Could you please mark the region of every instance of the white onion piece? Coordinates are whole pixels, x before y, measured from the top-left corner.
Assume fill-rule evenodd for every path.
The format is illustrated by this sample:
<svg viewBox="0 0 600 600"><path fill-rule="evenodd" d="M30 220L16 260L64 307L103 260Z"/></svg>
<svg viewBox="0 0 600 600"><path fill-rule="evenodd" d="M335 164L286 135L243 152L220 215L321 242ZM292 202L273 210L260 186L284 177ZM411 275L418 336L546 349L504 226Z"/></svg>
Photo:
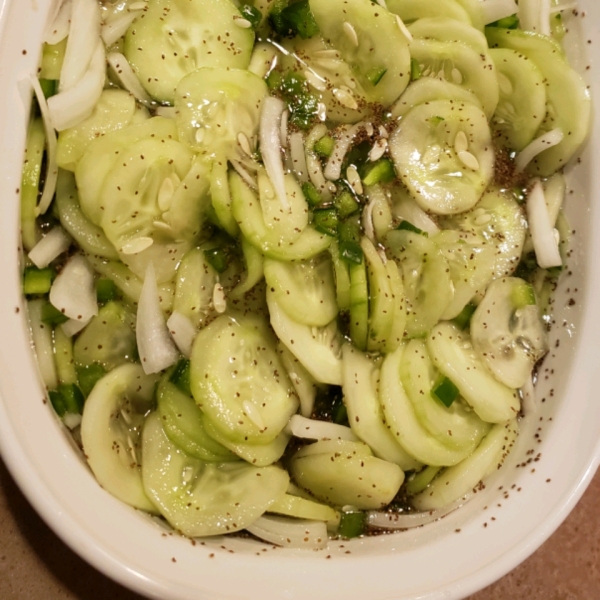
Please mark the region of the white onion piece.
<svg viewBox="0 0 600 600"><path fill-rule="evenodd" d="M562 260L559 251L558 243L554 233L553 223L551 223L545 199L544 191L540 181L536 180L534 185L527 197L526 205L526 209L531 236L538 265L542 268L547 268L556 267L562 265Z"/></svg>
<svg viewBox="0 0 600 600"><path fill-rule="evenodd" d="M550 221L553 227L555 226L566 194L566 182L563 174L559 172L554 174L544 182L544 193L549 215Z"/></svg>
<svg viewBox="0 0 600 600"><path fill-rule="evenodd" d="M75 86L48 99L48 106L53 125L59 131L75 126L91 114L99 99L105 83L105 54L103 42L99 38L87 72Z"/></svg>
<svg viewBox="0 0 600 600"><path fill-rule="evenodd" d="M234 169L251 188L257 190L257 183L256 179L251 176L240 162L232 159L230 162Z"/></svg>
<svg viewBox="0 0 600 600"><path fill-rule="evenodd" d="M366 237L375 243L375 234L373 220L373 211L375 204L374 198L371 198L370 200L363 210L362 217L362 223Z"/></svg>
<svg viewBox="0 0 600 600"><path fill-rule="evenodd" d="M161 309L155 271L151 262L147 269L139 300L136 322L136 339L142 366L146 374L158 373L175 363L179 357L179 353L170 334Z"/></svg>
<svg viewBox="0 0 600 600"><path fill-rule="evenodd" d="M182 354L189 359L191 355L192 346L196 333L196 328L190 319L186 316L178 311L174 311L167 321L167 327L175 343Z"/></svg>
<svg viewBox="0 0 600 600"><path fill-rule="evenodd" d="M328 539L326 523L318 521L311 521L272 516L262 516L251 525L245 528L246 530L261 539L273 544L286 547L317 550L326 548Z"/></svg>
<svg viewBox="0 0 600 600"><path fill-rule="evenodd" d="M156 106L154 110L156 116L162 116L162 117L175 119L178 112L175 107L167 106Z"/></svg>
<svg viewBox="0 0 600 600"><path fill-rule="evenodd" d="M50 290L49 299L52 305L68 317L80 321L86 321L98 313L98 308L93 269L83 255L78 254L69 259L54 281Z"/></svg>
<svg viewBox="0 0 600 600"><path fill-rule="evenodd" d="M289 211L289 203L287 199L285 188L283 163L281 155L280 134L280 124L282 115L285 109L285 103L277 98L269 96L264 99L262 109L259 132L261 153L268 176L272 183L282 207L285 211Z"/></svg>
<svg viewBox="0 0 600 600"><path fill-rule="evenodd" d="M366 520L369 526L388 529L408 529L423 526L441 519L461 506L471 498L472 493L446 506L436 510L404 514L375 511L368 511Z"/></svg>
<svg viewBox="0 0 600 600"><path fill-rule="evenodd" d="M59 1L55 5L55 9L54 13L49 20L49 24L44 36L44 42L50 45L54 45L57 44L67 37L69 33L72 10L72 0Z"/></svg>
<svg viewBox="0 0 600 600"><path fill-rule="evenodd" d="M440 229L430 216L417 205L412 199L406 198L393 201L392 212L395 217L407 221L416 227L426 232L431 236L439 233Z"/></svg>
<svg viewBox="0 0 600 600"><path fill-rule="evenodd" d="M522 399L522 405L523 415L528 416L534 414L538 411L540 404L535 392L535 387L533 381L533 377L530 375L524 385L520 388Z"/></svg>
<svg viewBox="0 0 600 600"><path fill-rule="evenodd" d="M485 25L516 14L518 10L518 6L514 0L481 0L480 4L483 14L484 23Z"/></svg>
<svg viewBox="0 0 600 600"><path fill-rule="evenodd" d="M138 10L120 12L114 17L102 23L101 30L101 37L107 47L112 45L125 35L130 26L137 16L144 11L140 9Z"/></svg>
<svg viewBox="0 0 600 600"><path fill-rule="evenodd" d="M155 103L149 94L144 89L125 56L121 53L117 52L111 52L107 58L109 64L122 85L128 91L141 103L148 107L152 107Z"/></svg>
<svg viewBox="0 0 600 600"><path fill-rule="evenodd" d="M559 144L563 139L564 135L561 129L557 128L547 132L535 139L518 154L515 160L515 167L517 172L522 172L531 161L534 158L543 151L551 147Z"/></svg>
<svg viewBox="0 0 600 600"><path fill-rule="evenodd" d="M101 15L99 3L95 0L74 0L71 17L71 25L60 76L59 91L64 92L75 86L83 77L88 70L100 39Z"/></svg>
<svg viewBox="0 0 600 600"><path fill-rule="evenodd" d="M314 144L320 139L328 133L326 125L322 124L318 124L313 127L306 138L305 147L305 158L307 166L308 176L310 180L322 196L324 201L327 202L331 200L331 191L329 188L330 183L325 178L320 160L314 151Z"/></svg>
<svg viewBox="0 0 600 600"><path fill-rule="evenodd" d="M298 414L292 416L286 428L287 433L299 438L315 440L336 440L359 441L350 428L345 426L333 423L311 419Z"/></svg>
<svg viewBox="0 0 600 600"><path fill-rule="evenodd" d="M27 307L29 319L29 323L38 366L42 380L47 389L56 389L58 385L58 380L54 358L52 335L52 328L43 322L41 317L41 313L44 302L42 299L29 301Z"/></svg>
<svg viewBox="0 0 600 600"><path fill-rule="evenodd" d="M32 249L28 255L29 259L40 269L47 267L52 261L69 248L71 239L60 226L56 226L41 239Z"/></svg>
<svg viewBox="0 0 600 600"><path fill-rule="evenodd" d="M84 329L91 320L91 318L87 320L82 320L70 319L60 325L63 332L67 337L72 337Z"/></svg>
<svg viewBox="0 0 600 600"><path fill-rule="evenodd" d="M282 112L280 123L280 143L282 148L287 148L288 130L288 124L289 112L287 109Z"/></svg>
<svg viewBox="0 0 600 600"><path fill-rule="evenodd" d="M324 175L326 179L333 181L339 179L341 175L341 170L343 161L358 131L365 126L366 123L360 122L352 126L344 125L338 134L336 142L332 153L328 160L324 170Z"/></svg>
<svg viewBox="0 0 600 600"><path fill-rule="evenodd" d="M317 388L315 380L295 356L280 342L278 350L283 363L300 401L300 414L307 418L312 415L316 398Z"/></svg>
<svg viewBox="0 0 600 600"><path fill-rule="evenodd" d="M289 143L290 147L290 152L292 164L292 169L297 179L300 183L304 183L308 182L308 171L304 149L304 140L302 132L295 132L290 137Z"/></svg>
<svg viewBox="0 0 600 600"><path fill-rule="evenodd" d="M50 205L55 194L58 175L57 154L57 138L47 102L38 80L36 77L31 76L30 80L40 108L46 136L46 172L44 182L44 186L37 210L37 214L44 214Z"/></svg>
<svg viewBox="0 0 600 600"><path fill-rule="evenodd" d="M75 413L68 413L68 412L63 415L63 422L71 431L80 425L82 420L82 415Z"/></svg>

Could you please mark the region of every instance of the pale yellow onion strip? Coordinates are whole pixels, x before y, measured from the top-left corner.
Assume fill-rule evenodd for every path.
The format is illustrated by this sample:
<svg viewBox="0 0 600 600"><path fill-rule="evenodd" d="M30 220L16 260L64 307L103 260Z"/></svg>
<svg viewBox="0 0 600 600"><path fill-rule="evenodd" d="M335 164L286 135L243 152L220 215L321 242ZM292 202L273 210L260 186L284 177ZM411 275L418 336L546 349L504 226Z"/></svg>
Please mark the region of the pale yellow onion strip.
<svg viewBox="0 0 600 600"><path fill-rule="evenodd" d="M517 13L521 28L527 31L531 31L548 35L550 34L550 24L549 20L550 14L550 0L520 0Z"/></svg>
<svg viewBox="0 0 600 600"><path fill-rule="evenodd" d="M53 306L68 317L82 322L88 320L99 312L95 284L95 275L93 269L83 255L78 254L69 259L54 281L50 290L49 299Z"/></svg>
<svg viewBox="0 0 600 600"><path fill-rule="evenodd" d="M531 236L538 265L542 268L548 268L562 266L562 261L559 251L558 243L554 233L554 229L550 219L543 188L540 180L536 180L534 185L527 197L526 204L526 209Z"/></svg>
<svg viewBox="0 0 600 600"><path fill-rule="evenodd" d="M360 122L354 125L343 125L338 131L336 135L337 139L332 153L328 160L324 170L324 174L325 178L331 181L339 180L341 174L341 170L343 161L347 153L350 148L355 137L361 129L365 127L365 122Z"/></svg>
<svg viewBox="0 0 600 600"><path fill-rule="evenodd" d="M55 5L53 14L50 16L47 29L44 35L44 42L50 45L56 45L68 36L69 32L72 9L72 0L58 0Z"/></svg>
<svg viewBox="0 0 600 600"><path fill-rule="evenodd" d="M60 79L59 88L60 92L66 91L75 86L85 75L96 51L97 43L100 39L101 15L99 3L95 0L74 0L72 9L71 22Z"/></svg>
<svg viewBox="0 0 600 600"><path fill-rule="evenodd" d="M286 547L313 550L323 549L327 547L328 537L326 523L322 521L310 521L272 516L262 516L245 529L260 539L273 544Z"/></svg>
<svg viewBox="0 0 600 600"><path fill-rule="evenodd" d="M142 13L143 9L122 12L102 23L101 28L101 36L104 42L107 47L112 45L125 35L130 26L138 15Z"/></svg>
<svg viewBox="0 0 600 600"><path fill-rule="evenodd" d="M30 81L40 108L45 131L46 141L46 172L44 180L44 186L38 206L36 210L38 215L44 214L50 205L55 194L58 174L57 155L57 140L55 128L45 96L36 77L31 76Z"/></svg>
<svg viewBox="0 0 600 600"><path fill-rule="evenodd" d="M350 428L345 426L329 422L307 418L298 414L292 416L286 428L286 432L298 438L317 440L336 440L359 441Z"/></svg>
<svg viewBox="0 0 600 600"><path fill-rule="evenodd" d="M82 321L74 319L70 319L60 325L60 327L64 334L68 337L72 337L78 333L85 328L92 318Z"/></svg>
<svg viewBox="0 0 600 600"><path fill-rule="evenodd" d="M285 189L284 171L281 153L280 130L281 119L285 108L285 104L282 100L268 95L263 101L259 132L261 153L267 174L273 185L276 194L284 211L289 211L290 208Z"/></svg>
<svg viewBox="0 0 600 600"><path fill-rule="evenodd" d="M328 202L331 198L332 194L329 188L329 183L325 178L319 157L315 154L314 147L315 143L327 134L327 128L325 124L316 124L310 131L305 142L305 158L307 166L308 174L310 180L320 193L324 201Z"/></svg>
<svg viewBox="0 0 600 600"><path fill-rule="evenodd" d="M71 239L66 233L61 226L56 226L51 230L33 247L28 256L37 268L42 269L46 267L56 258L66 251L69 247L71 243Z"/></svg>
<svg viewBox="0 0 600 600"><path fill-rule="evenodd" d="M92 113L102 93L105 81L105 55L103 42L99 38L88 70L77 85L48 99L48 106L52 122L56 130L61 131L77 125Z"/></svg>
<svg viewBox="0 0 600 600"><path fill-rule="evenodd" d="M556 128L547 132L535 139L518 154L515 160L515 167L517 172L522 172L533 159L540 153L549 148L559 144L563 140L564 135L561 129Z"/></svg>
<svg viewBox="0 0 600 600"><path fill-rule="evenodd" d="M299 131L292 134L289 139L289 143L292 168L297 180L301 183L305 183L308 182L308 171L305 154L304 153L304 138L302 132Z"/></svg>
<svg viewBox="0 0 600 600"><path fill-rule="evenodd" d="M483 14L484 24L486 25L497 21L504 18L509 17L517 13L518 7L514 0L481 0L480 4Z"/></svg>
<svg viewBox="0 0 600 600"><path fill-rule="evenodd" d="M167 321L167 326L172 337L179 350L185 357L189 359L191 355L192 344L196 334L196 328L190 319L186 316L178 311L174 311Z"/></svg>
<svg viewBox="0 0 600 600"><path fill-rule="evenodd" d="M146 92L125 56L121 53L117 52L111 52L107 58L109 64L122 85L128 91L141 103L150 108L155 104L150 95Z"/></svg>

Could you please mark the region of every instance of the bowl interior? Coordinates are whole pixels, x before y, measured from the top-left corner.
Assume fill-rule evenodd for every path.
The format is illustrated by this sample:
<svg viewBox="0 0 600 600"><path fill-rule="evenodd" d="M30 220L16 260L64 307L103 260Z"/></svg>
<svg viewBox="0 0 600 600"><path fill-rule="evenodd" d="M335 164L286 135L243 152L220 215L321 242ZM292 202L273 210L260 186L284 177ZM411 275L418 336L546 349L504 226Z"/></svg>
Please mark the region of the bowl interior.
<svg viewBox="0 0 600 600"><path fill-rule="evenodd" d="M2 235L0 256L3 290L0 299L0 451L17 481L40 514L71 547L104 573L139 592L157 598L207 598L320 599L461 598L494 581L527 557L553 532L581 496L599 461L600 405L595 399L596 377L600 363L600 321L593 300L600 296L600 241L591 233L600 226L600 176L594 166L600 135L597 122L581 159L568 169L569 187L565 209L574 232L568 265L555 296L550 353L543 363L537 388L540 410L522 420L519 440L504 468L493 476L469 504L440 521L420 529L347 542L332 542L326 551L310 552L279 549L240 538L193 542L174 534L159 522L123 505L99 487L44 398L23 316L23 300L20 293L19 206L20 175L31 90L28 77L37 70L40 41L51 2L43 0L24 2L0 0L0 72L4 73L0 99L0 182ZM600 59L600 48L587 42L600 24L600 6L592 0L580 0L581 12L569 15L569 56L591 83ZM600 89L595 89L595 107L600 106Z"/></svg>

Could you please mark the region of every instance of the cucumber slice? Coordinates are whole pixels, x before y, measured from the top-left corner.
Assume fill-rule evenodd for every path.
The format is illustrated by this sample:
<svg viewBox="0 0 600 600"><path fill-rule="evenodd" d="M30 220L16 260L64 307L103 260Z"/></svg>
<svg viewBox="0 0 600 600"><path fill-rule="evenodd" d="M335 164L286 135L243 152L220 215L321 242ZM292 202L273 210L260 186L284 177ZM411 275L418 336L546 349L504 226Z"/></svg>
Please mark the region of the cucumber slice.
<svg viewBox="0 0 600 600"><path fill-rule="evenodd" d="M124 128L130 123L136 111L136 105L135 98L125 90L108 89L103 91L91 115L75 126L60 132L57 140L56 159L59 167L67 170L74 171L79 160L84 153L91 141L112 131Z"/></svg>
<svg viewBox="0 0 600 600"><path fill-rule="evenodd" d="M411 24L408 28L414 38L423 39L430 39L442 42L457 42L465 44L482 54L488 53L488 44L484 33L467 23L457 20L442 16L430 17L422 18Z"/></svg>
<svg viewBox="0 0 600 600"><path fill-rule="evenodd" d="M344 311L350 309L350 289L351 287L348 263L340 257L339 247L337 241L333 240L329 248L329 253L331 257L333 266L336 290L336 300L340 311Z"/></svg>
<svg viewBox="0 0 600 600"><path fill-rule="evenodd" d="M315 229L310 226L305 227L293 242L283 239L268 227L261 207L261 203L255 194L235 171L229 174L229 181L232 198L232 209L234 217L246 239L268 257L280 260L304 260L319 254L328 248L331 238L327 235L318 233ZM289 219L285 224L281 223L281 229L289 230L289 223L294 219ZM290 181L289 177L286 177L286 182ZM280 222L287 220L280 218Z"/></svg>
<svg viewBox="0 0 600 600"><path fill-rule="evenodd" d="M204 428L201 411L193 399L184 393L167 379L163 377L157 389L158 412L161 424L169 440L179 448L194 457L207 462L223 462L235 460L235 456L223 446L208 436Z"/></svg>
<svg viewBox="0 0 600 600"><path fill-rule="evenodd" d="M486 28L486 34L490 45L514 50L532 61L542 74L546 87L546 115L536 135L540 135L557 127L563 132L564 136L561 142L537 155L527 168L528 172L546 177L551 175L566 164L575 154L588 135L591 119L591 100L589 91L584 80L568 63L560 46L550 38L536 33L498 28Z"/></svg>
<svg viewBox="0 0 600 600"><path fill-rule="evenodd" d="M456 0L437 0L433 3L422 0L386 0L387 9L400 16L405 23L409 23L417 20L423 18L443 16L469 24L472 24L469 14Z"/></svg>
<svg viewBox="0 0 600 600"><path fill-rule="evenodd" d="M404 471L417 469L422 465L404 450L400 445L386 424L378 393L379 381L379 370L374 361L346 343L343 348L342 360L343 390L343 400L348 412L348 421L352 430L360 440L368 444L375 456L384 460L397 464Z"/></svg>
<svg viewBox="0 0 600 600"><path fill-rule="evenodd" d="M471 104L481 109L482 106L478 98L471 92L460 86L442 79L438 79L430 77L424 77L411 83L399 99L392 108L391 116L394 120L403 117L415 106L425 103L437 100L447 100L454 101L458 107L464 104Z"/></svg>
<svg viewBox="0 0 600 600"><path fill-rule="evenodd" d="M462 396L482 420L491 423L501 423L514 419L520 410L520 404L518 396L514 390L499 382L488 370L478 357L472 346L469 335L447 321L437 325L431 332L427 340L427 347L432 360L436 367L457 386Z"/></svg>
<svg viewBox="0 0 600 600"><path fill-rule="evenodd" d="M239 282L229 294L230 298L235 302L242 298L260 282L264 279L264 259L262 253L248 242L245 238L241 237L241 247L244 259L245 267L245 273Z"/></svg>
<svg viewBox="0 0 600 600"><path fill-rule="evenodd" d="M185 76L199 68L206 67L245 69L249 63L254 42L254 31L237 26L234 20L241 18L240 12L231 0L155 0L136 18L125 36L124 53L146 91L159 102L173 103L176 87Z"/></svg>
<svg viewBox="0 0 600 600"><path fill-rule="evenodd" d="M468 232L460 232L456 230L445 230L436 235L433 239L446 259L450 269L450 275L454 289L454 296L444 311L441 318L445 320L450 320L458 316L467 304L471 301L478 291L484 290L494 277L496 254L496 249L492 244L484 242L480 237Z"/></svg>
<svg viewBox="0 0 600 600"><path fill-rule="evenodd" d="M385 241L386 247L399 266L402 274L407 308L407 318L405 334L409 338L425 336L440 319L453 297L454 291L448 263L433 240L420 234L406 230L396 230L389 233Z"/></svg>
<svg viewBox="0 0 600 600"><path fill-rule="evenodd" d="M275 342L264 321L258 316L222 315L198 333L194 341L191 358L190 384L194 398L201 409L225 435L233 441L267 443L273 441L285 426L298 407L298 400L275 348Z"/></svg>
<svg viewBox="0 0 600 600"><path fill-rule="evenodd" d="M175 294L173 304L173 310L184 315L198 328L207 318L212 304L214 287L218 280L218 274L212 266L207 262L204 252L201 248L192 248L182 259L177 269L175 285Z"/></svg>
<svg viewBox="0 0 600 600"><path fill-rule="evenodd" d="M392 433L404 449L421 463L436 466L445 466L454 465L465 459L472 451L471 447L461 448L452 447L439 441L429 433L416 416L415 411L402 385L400 377L400 367L405 348L404 344L396 350L386 356L382 364L379 393L380 400L386 420L387 425Z"/></svg>
<svg viewBox="0 0 600 600"><path fill-rule="evenodd" d="M116 368L98 381L85 402L81 424L81 436L84 454L98 482L110 493L131 506L154 513L158 511L144 491L140 466L142 453L140 435L144 418L154 405L154 387L158 377L146 375L139 364L125 364Z"/></svg>
<svg viewBox="0 0 600 600"><path fill-rule="evenodd" d="M458 465L446 469L422 492L412 499L413 507L421 511L429 511L441 508L457 500L473 491L481 481L501 467L515 442L519 427L516 419L506 424L496 424L483 440L474 453Z"/></svg>
<svg viewBox="0 0 600 600"><path fill-rule="evenodd" d="M369 301L368 282L366 264L364 260L360 264L352 263L349 265L350 287L350 305L349 309L350 323L350 336L353 343L359 350L367 350L369 315Z"/></svg>
<svg viewBox="0 0 600 600"><path fill-rule="evenodd" d="M239 144L237 136L245 136L247 140L252 140L257 133L263 99L269 91L264 80L244 69L203 68L194 71L182 79L177 86L175 96L176 119L180 141L201 154L211 158L241 159L248 156Z"/></svg>
<svg viewBox="0 0 600 600"><path fill-rule="evenodd" d="M238 457L251 464L258 467L265 467L273 464L280 460L284 453L290 439L289 435L283 432L276 436L275 439L267 443L255 443L234 441L226 435L204 414L202 418L204 430L213 440L229 450Z"/></svg>
<svg viewBox="0 0 600 600"><path fill-rule="evenodd" d="M402 342L404 338L406 328L407 318L406 300L402 278L399 268L396 262L392 260L388 260L385 266L389 280L394 303L392 325L387 339L386 348L386 352L393 352Z"/></svg>
<svg viewBox="0 0 600 600"><path fill-rule="evenodd" d="M347 442L332 446L338 450L331 450L332 443L318 441L310 446L312 453L303 455L299 453L292 457L290 464L291 475L297 484L308 491L316 498L331 505L341 507L348 505L361 509L380 509L390 503L397 493L404 480L404 473L398 465L373 457L367 445L357 442Z"/></svg>
<svg viewBox="0 0 600 600"><path fill-rule="evenodd" d="M543 120L546 113L546 89L543 75L536 65L529 59L515 50L499 48L492 48L490 54L495 66L499 84L500 99L492 120L493 129L507 147L518 152L532 141Z"/></svg>
<svg viewBox="0 0 600 600"><path fill-rule="evenodd" d="M229 188L228 175L228 165L227 161L221 158L215 158L212 164L210 183L210 191L212 206L215 212L219 224L227 233L233 237L237 237L239 233L239 228L233 216L231 205L231 196Z"/></svg>
<svg viewBox="0 0 600 600"><path fill-rule="evenodd" d="M398 26L394 16L374 4L369 0L356 0L349 2L342 0L309 0L310 7L324 39L340 52L342 57L350 66L354 75L364 89L367 100L387 106L397 99L408 84L410 77L410 57L407 38Z"/></svg>
<svg viewBox="0 0 600 600"><path fill-rule="evenodd" d="M491 118L497 106L499 97L499 90L493 62L488 52L481 52L461 42L446 42L433 39L414 39L411 45L411 56L419 65L421 73L430 77L442 79L456 84L471 92L479 98L487 118Z"/></svg>
<svg viewBox="0 0 600 600"><path fill-rule="evenodd" d="M289 483L289 477L282 468L274 466L257 468L243 462L234 462L218 464L205 463L185 453L172 444L162 428L159 415L155 411L146 420L143 432L143 481L147 494L159 508L161 513L175 529L190 537L217 535L244 529L258 518L279 498L284 494Z"/></svg>
<svg viewBox="0 0 600 600"><path fill-rule="evenodd" d="M135 316L120 302L109 302L99 309L98 314L92 318L74 342L73 352L75 363L80 366L87 366L97 363L102 365L107 371L111 371L123 363L137 360L137 348L136 337L133 329L135 320Z"/></svg>
<svg viewBox="0 0 600 600"><path fill-rule="evenodd" d="M432 396L431 392L439 374L430 359L425 342L421 340L411 340L406 346L400 365L400 376L402 385L419 421L433 437L442 443L451 447L473 451L490 429L490 425L482 421L471 409L466 407L459 398L448 408Z"/></svg>
<svg viewBox="0 0 600 600"><path fill-rule="evenodd" d="M273 260L266 258L264 264L264 272L267 285L270 289L274 299L290 318L304 325L323 327L335 319L338 313L332 267L329 257L324 254L312 260L292 263Z"/></svg>
<svg viewBox="0 0 600 600"><path fill-rule="evenodd" d="M475 208L462 214L449 217L441 217L440 222L441 227L456 229L476 235L484 242L492 245L495 251L494 279L511 275L517 267L520 260L527 232L527 225L523 208L516 202L512 192L491 187L483 196Z"/></svg>
<svg viewBox="0 0 600 600"><path fill-rule="evenodd" d="M335 526L340 522L340 513L329 506L304 498L287 493L270 506L268 512L292 517L302 519L306 519L314 521L325 521L330 523Z"/></svg>
<svg viewBox="0 0 600 600"><path fill-rule="evenodd" d="M324 327L313 327L301 324L289 317L275 298L272 292L268 288L267 293L267 304L269 309L271 325L280 340L318 382L333 385L341 385L342 381L341 368L341 340L336 321L334 320Z"/></svg>
<svg viewBox="0 0 600 600"><path fill-rule="evenodd" d="M306 369L300 362L288 349L281 341L278 345L278 351L290 379L299 398L300 404L300 414L309 419L313 413L318 388L314 379Z"/></svg>
<svg viewBox="0 0 600 600"><path fill-rule="evenodd" d="M472 316L470 329L473 347L479 357L499 381L512 388L521 388L528 380L535 364L548 350L548 334L535 301L532 286L521 279L512 277L499 279L490 284L483 299Z"/></svg>
<svg viewBox="0 0 600 600"><path fill-rule="evenodd" d="M494 155L489 125L483 112L475 106L447 100L438 100L415 106L402 119L390 138L390 150L398 174L417 202L424 210L443 215L459 213L470 209L476 204L491 181L494 170Z"/></svg>

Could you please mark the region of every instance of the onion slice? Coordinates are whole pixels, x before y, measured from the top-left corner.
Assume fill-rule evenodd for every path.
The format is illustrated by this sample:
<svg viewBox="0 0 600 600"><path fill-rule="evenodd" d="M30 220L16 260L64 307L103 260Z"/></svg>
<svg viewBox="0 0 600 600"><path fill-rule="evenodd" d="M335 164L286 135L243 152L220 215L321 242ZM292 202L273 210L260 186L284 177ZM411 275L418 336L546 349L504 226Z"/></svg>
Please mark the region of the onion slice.
<svg viewBox="0 0 600 600"><path fill-rule="evenodd" d="M48 106L52 122L56 130L60 131L77 125L91 114L99 99L105 83L105 53L102 41L98 39L88 70L78 83L66 91L60 93L48 99Z"/></svg>
<svg viewBox="0 0 600 600"><path fill-rule="evenodd" d="M136 323L136 339L142 366L146 374L158 373L175 363L179 357L179 353L170 334L161 309L155 271L151 262L147 269L139 300Z"/></svg>
<svg viewBox="0 0 600 600"><path fill-rule="evenodd" d="M108 19L101 25L101 37L107 47L111 46L123 37L137 16L143 12L143 8L138 10L126 11L120 13L110 19Z"/></svg>
<svg viewBox="0 0 600 600"><path fill-rule="evenodd" d="M67 337L72 337L84 329L91 320L91 319L81 321L74 319L70 319L60 325L63 332Z"/></svg>
<svg viewBox="0 0 600 600"><path fill-rule="evenodd" d="M536 156L545 150L560 143L563 139L564 135L561 129L557 128L547 132L535 139L518 154L515 160L515 167L517 172L522 172L531 161Z"/></svg>
<svg viewBox="0 0 600 600"><path fill-rule="evenodd" d="M125 56L121 53L117 52L112 52L108 55L107 60L113 71L125 89L131 93L138 101L148 107L153 107L155 103L151 97L144 89Z"/></svg>
<svg viewBox="0 0 600 600"><path fill-rule="evenodd" d="M189 359L191 355L192 346L196 333L196 328L190 319L186 316L178 311L174 311L167 321L167 326L172 337L179 350L185 357Z"/></svg>
<svg viewBox="0 0 600 600"><path fill-rule="evenodd" d="M71 239L60 226L56 226L41 239L28 254L29 259L40 269L47 267L52 261L68 249L71 243Z"/></svg>
<svg viewBox="0 0 600 600"><path fill-rule="evenodd" d="M93 269L83 255L77 254L70 259L65 265L54 281L50 290L49 299L52 305L68 317L78 321L85 322L98 313L98 308Z"/></svg>
<svg viewBox="0 0 600 600"><path fill-rule="evenodd" d="M99 3L95 0L73 0L71 23L65 54L60 76L59 91L64 92L75 86L83 77L88 70L100 39L101 15Z"/></svg>
<svg viewBox="0 0 600 600"><path fill-rule="evenodd" d="M518 12L518 6L514 0L480 0L480 6L482 10L484 22L485 25L492 23L504 18L514 15Z"/></svg>
<svg viewBox="0 0 600 600"><path fill-rule="evenodd" d="M273 185L278 198L282 207L286 212L290 208L285 189L284 174L283 164L281 155L280 130L281 119L285 108L285 104L282 100L269 96L263 100L263 103L259 131L261 152L267 174Z"/></svg>
<svg viewBox="0 0 600 600"><path fill-rule="evenodd" d="M304 140L302 132L294 132L290 137L289 141L292 169L297 179L301 184L308 182L308 171L304 149Z"/></svg>
<svg viewBox="0 0 600 600"><path fill-rule="evenodd" d="M272 516L262 516L251 525L245 528L246 530L261 539L274 544L285 547L317 550L326 548L328 539L326 523L318 521L311 521Z"/></svg>
<svg viewBox="0 0 600 600"><path fill-rule="evenodd" d="M72 10L72 0L58 0L55 4L54 11L49 20L47 29L44 35L44 42L50 45L54 45L57 44L66 38L69 33Z"/></svg>
<svg viewBox="0 0 600 600"><path fill-rule="evenodd" d="M355 137L358 133L366 125L363 121L353 125L344 125L339 131L333 152L329 158L325 167L324 174L325 178L331 181L339 180L341 174L342 164L347 153L348 152Z"/></svg>
<svg viewBox="0 0 600 600"><path fill-rule="evenodd" d="M286 428L286 432L296 437L305 439L318 440L345 440L358 442L359 440L349 427L329 422L312 419L297 414L292 416Z"/></svg>
<svg viewBox="0 0 600 600"><path fill-rule="evenodd" d="M526 209L531 236L538 265L542 268L547 268L556 267L562 265L562 260L559 251L558 243L554 233L554 229L550 219L543 188L540 180L535 180L534 185L527 197L526 205Z"/></svg>

